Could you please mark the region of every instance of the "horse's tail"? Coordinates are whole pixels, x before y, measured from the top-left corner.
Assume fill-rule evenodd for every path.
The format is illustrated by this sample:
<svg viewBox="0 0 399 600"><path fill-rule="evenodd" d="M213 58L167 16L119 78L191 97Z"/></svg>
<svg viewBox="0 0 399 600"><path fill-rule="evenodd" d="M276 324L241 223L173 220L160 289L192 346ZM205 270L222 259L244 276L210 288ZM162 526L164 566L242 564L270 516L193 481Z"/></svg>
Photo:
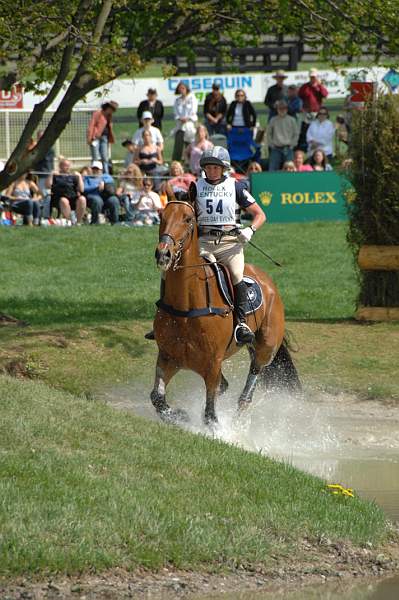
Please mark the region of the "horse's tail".
<svg viewBox="0 0 399 600"><path fill-rule="evenodd" d="M274 389L284 390L292 393L296 393L300 392L302 388L298 373L289 351L292 348L286 336L283 341L272 362L270 365L263 367L261 374L261 379L264 386L268 389L276 390Z"/></svg>

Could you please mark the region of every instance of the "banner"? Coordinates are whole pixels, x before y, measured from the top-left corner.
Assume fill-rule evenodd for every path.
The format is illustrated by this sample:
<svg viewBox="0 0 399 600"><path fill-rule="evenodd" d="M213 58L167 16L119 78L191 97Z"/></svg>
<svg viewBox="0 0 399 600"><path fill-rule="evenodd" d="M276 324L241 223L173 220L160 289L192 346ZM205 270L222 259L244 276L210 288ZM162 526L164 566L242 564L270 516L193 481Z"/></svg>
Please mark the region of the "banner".
<svg viewBox="0 0 399 600"><path fill-rule="evenodd" d="M12 86L11 90L8 91L4 90L0 90L0 109L23 109L23 89L21 85L17 84Z"/></svg>
<svg viewBox="0 0 399 600"><path fill-rule="evenodd" d="M174 92L179 81L185 82L196 96L200 104L203 104L206 96L211 90L213 82L217 82L228 103L233 100L236 90L240 88L244 89L250 101L254 103L263 103L268 88L276 83L272 73L254 73L252 74L218 74L199 76L189 76L173 77L168 79L156 78L118 79L93 91L83 100L77 103L75 110L97 109L104 102L111 99L118 102L121 108L136 108L146 96L149 87L156 88L158 93L158 98L167 106L173 106L176 97ZM349 68L338 71L324 69L319 71L319 76L329 93L328 99L345 98L349 93L351 80L375 82L379 85L385 85L382 81L387 72L385 68L376 67L368 69ZM11 92L0 92L4 97L7 105L1 108L32 110L35 104L43 99L43 96L28 92L24 94L22 106L22 91L19 87L21 98L13 107L11 100L7 95ZM287 72L286 85L295 84L299 86L309 80L308 71ZM58 106L65 92L65 89L49 107L48 111L54 111ZM43 84L42 89L45 94L49 89L49 85ZM16 94L12 92L12 97L16 100Z"/></svg>
<svg viewBox="0 0 399 600"><path fill-rule="evenodd" d="M265 212L269 222L274 223L318 221L347 221L346 194L350 189L350 185L347 179L334 172L309 172L297 173L275 172L265 172L251 174L251 192Z"/></svg>

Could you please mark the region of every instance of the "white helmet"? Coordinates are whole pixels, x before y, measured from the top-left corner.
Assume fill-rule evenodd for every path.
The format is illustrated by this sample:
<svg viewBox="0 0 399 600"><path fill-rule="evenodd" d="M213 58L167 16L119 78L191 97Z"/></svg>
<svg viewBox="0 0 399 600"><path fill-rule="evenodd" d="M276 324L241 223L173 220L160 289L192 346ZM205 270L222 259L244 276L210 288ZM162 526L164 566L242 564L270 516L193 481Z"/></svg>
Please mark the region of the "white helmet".
<svg viewBox="0 0 399 600"><path fill-rule="evenodd" d="M207 165L217 165L223 167L223 169L231 169L231 164L229 152L223 147L219 146L214 146L212 149L204 151L200 159L200 167L203 168Z"/></svg>

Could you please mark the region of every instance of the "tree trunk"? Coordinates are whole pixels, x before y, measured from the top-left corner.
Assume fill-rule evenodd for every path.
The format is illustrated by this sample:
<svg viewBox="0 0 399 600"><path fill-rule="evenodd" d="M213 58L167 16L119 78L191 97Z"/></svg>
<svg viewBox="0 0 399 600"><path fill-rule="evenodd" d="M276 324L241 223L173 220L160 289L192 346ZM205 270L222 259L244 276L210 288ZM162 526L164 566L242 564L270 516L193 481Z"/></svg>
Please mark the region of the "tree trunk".
<svg viewBox="0 0 399 600"><path fill-rule="evenodd" d="M60 104L49 123L37 145L32 150L28 152L25 147L19 144L8 161L5 168L0 174L0 189L4 189L7 187L21 175L32 169L33 165L45 155L48 149L53 146L60 135L70 121L72 112L74 105L88 93L98 87L99 82L91 77L81 73L75 77L69 86ZM38 111L36 117L37 121L29 120L30 128L34 122L36 128L39 124L43 115Z"/></svg>

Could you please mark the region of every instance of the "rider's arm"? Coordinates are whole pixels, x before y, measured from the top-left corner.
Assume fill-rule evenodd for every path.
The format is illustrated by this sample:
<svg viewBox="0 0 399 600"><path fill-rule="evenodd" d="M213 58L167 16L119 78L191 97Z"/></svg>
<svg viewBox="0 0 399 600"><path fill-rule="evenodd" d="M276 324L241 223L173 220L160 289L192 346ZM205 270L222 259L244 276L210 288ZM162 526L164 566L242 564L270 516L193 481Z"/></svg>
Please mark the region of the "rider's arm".
<svg viewBox="0 0 399 600"><path fill-rule="evenodd" d="M264 224L266 220L266 216L264 212L256 202L254 202L246 209L246 213L247 212L253 216L253 218L252 225L253 229L257 230Z"/></svg>
<svg viewBox="0 0 399 600"><path fill-rule="evenodd" d="M246 183L236 181L236 200L238 205L244 210L253 216L253 221L250 228L251 228L253 232L263 225L266 220L266 216L262 209L256 202L255 198L248 191Z"/></svg>

